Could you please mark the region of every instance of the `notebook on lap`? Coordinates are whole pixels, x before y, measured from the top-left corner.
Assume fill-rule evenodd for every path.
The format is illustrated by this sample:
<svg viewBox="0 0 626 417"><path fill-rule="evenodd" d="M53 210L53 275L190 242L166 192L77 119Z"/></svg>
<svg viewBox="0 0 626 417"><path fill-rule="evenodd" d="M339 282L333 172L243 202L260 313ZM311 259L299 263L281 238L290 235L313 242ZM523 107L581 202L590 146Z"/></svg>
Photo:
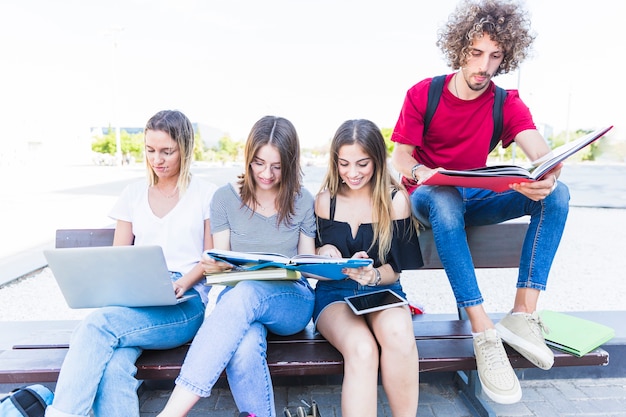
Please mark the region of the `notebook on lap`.
<svg viewBox="0 0 626 417"><path fill-rule="evenodd" d="M107 247L85 247L44 250L44 255L66 301L70 308L94 308L106 306L119 306L136 307L174 305L193 297L189 295L176 299L169 273L161 247L157 246L109 246Z"/></svg>

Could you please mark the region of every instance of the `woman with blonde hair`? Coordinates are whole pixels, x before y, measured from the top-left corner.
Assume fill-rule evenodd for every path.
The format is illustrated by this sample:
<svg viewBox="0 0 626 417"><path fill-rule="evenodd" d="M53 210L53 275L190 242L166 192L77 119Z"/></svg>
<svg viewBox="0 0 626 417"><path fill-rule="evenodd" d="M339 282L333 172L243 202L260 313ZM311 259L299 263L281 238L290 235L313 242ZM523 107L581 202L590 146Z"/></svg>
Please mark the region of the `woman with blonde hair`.
<svg viewBox="0 0 626 417"><path fill-rule="evenodd" d="M46 417L72 417L89 415L139 417L139 403L136 391L140 383L134 377L136 373L135 361L144 349L171 349L191 340L203 321L208 291L201 281L203 277L203 268L199 261L204 250L212 248L209 218L210 202L216 187L196 176L192 176L189 170L193 156L194 133L190 120L182 112L167 110L156 113L146 124L144 136L148 179L127 185L109 216L117 221L113 245L158 245L162 248L172 281L173 290L178 298L186 294L198 295L174 306L134 307L112 306L97 309L83 320L73 334L57 383L54 401L46 410Z"/></svg>
<svg viewBox="0 0 626 417"><path fill-rule="evenodd" d="M367 120L348 120L340 126L331 143L329 168L315 205L318 228L316 245L318 254L334 257L372 258L373 266L345 269L348 278L339 281L319 280L316 287L316 298L313 318L320 333L341 352L344 358L344 377L342 389L342 416L364 417L377 415L377 389L379 368L392 413L395 417L416 415L418 402L419 364L410 311L407 306L390 308L359 316L355 315L345 302L344 297L385 289L390 289L405 297L399 280L402 269L415 269L422 266L416 227L411 215L409 198L404 188L393 179L387 168L387 152L382 134L375 124Z"/></svg>

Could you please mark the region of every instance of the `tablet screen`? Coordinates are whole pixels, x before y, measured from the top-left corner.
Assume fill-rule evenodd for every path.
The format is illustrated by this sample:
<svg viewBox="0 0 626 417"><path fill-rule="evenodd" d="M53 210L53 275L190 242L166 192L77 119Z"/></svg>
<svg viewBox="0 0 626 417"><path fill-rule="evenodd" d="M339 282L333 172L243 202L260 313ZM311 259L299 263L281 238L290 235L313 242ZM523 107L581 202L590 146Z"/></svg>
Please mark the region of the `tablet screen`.
<svg viewBox="0 0 626 417"><path fill-rule="evenodd" d="M377 291L355 296L346 297L344 298L355 314L360 315L392 307L404 305L408 304L407 300L404 299L394 292L388 289Z"/></svg>

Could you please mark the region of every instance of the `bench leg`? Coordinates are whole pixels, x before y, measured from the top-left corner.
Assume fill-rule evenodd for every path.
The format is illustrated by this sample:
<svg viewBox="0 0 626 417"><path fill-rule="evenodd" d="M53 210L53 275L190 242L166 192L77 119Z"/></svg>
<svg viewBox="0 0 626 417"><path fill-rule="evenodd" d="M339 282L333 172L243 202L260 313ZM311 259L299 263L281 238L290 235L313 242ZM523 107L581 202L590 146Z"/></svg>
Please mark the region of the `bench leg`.
<svg viewBox="0 0 626 417"><path fill-rule="evenodd" d="M469 371L456 371L456 383L459 390L459 394L473 416L478 417L496 417L495 413L489 404L487 403L482 395L482 389L476 369Z"/></svg>

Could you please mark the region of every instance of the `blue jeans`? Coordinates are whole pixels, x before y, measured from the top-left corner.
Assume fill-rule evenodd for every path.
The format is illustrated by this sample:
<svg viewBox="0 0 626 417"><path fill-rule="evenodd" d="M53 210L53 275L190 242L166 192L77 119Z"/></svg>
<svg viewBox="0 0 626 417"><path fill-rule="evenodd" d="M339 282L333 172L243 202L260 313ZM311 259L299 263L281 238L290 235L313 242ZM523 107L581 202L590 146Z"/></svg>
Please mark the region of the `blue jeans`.
<svg viewBox="0 0 626 417"><path fill-rule="evenodd" d="M268 330L279 335L290 335L300 331L310 322L314 301L314 292L305 280L285 282L272 281L243 281L222 293L214 309L206 318L192 343L184 362L176 384L201 397L209 396L212 388L224 370L226 370L231 392L239 410L253 413L260 417L276 416L272 384L266 358L266 335Z"/></svg>
<svg viewBox="0 0 626 417"><path fill-rule="evenodd" d="M135 361L144 349L167 349L179 346L191 340L203 322L205 307L199 296L174 306L133 308L123 307L108 307L97 309L83 320L74 333L58 379L53 404L47 408L45 416L50 417L64 417L89 416L92 409L95 417L121 416L130 417L140 417L139 403L136 391L140 383L134 377L136 373Z"/></svg>
<svg viewBox="0 0 626 417"><path fill-rule="evenodd" d="M540 290L545 290L549 272L563 232L569 209L569 191L566 185L559 182L558 186L546 199L536 202L513 190L497 193L488 190L468 188L440 186L420 186L411 194L412 212L425 227L431 227L437 251L450 283L459 308L481 304L483 299L477 283L474 267L466 238L465 227L494 224L530 214L530 224L523 245L520 262L517 288L530 288Z"/></svg>

